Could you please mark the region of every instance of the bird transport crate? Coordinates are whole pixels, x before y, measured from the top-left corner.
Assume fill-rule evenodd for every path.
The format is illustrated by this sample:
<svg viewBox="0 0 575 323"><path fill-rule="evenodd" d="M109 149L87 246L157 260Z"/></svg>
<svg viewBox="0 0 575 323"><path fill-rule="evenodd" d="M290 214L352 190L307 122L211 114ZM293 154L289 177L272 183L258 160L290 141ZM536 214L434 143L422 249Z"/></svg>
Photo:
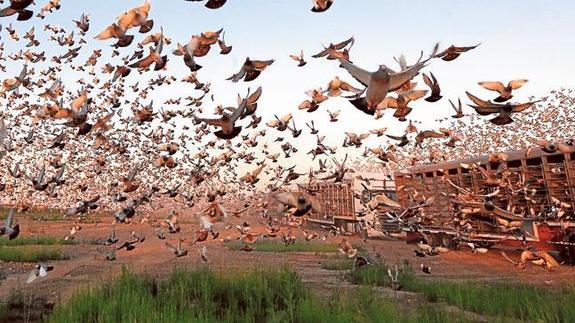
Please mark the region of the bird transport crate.
<svg viewBox="0 0 575 323"><path fill-rule="evenodd" d="M308 221L330 224L335 224L337 219L343 220L356 221L355 208L353 189L353 184L351 180L347 180L339 183L313 183L299 189L302 191L311 194L316 198L320 206L321 212L311 212L308 216Z"/></svg>
<svg viewBox="0 0 575 323"><path fill-rule="evenodd" d="M540 250L560 252L573 262L575 257L575 225L573 207L575 200L575 152L545 151L539 148L488 155L472 158L419 166L395 173L395 182L398 202L405 208L421 208L419 213L411 212L413 226L406 228L408 242L417 242L424 236L434 241L427 241L436 245L453 246L455 241L473 241L491 245L521 247L526 245L533 246Z"/></svg>
<svg viewBox="0 0 575 323"><path fill-rule="evenodd" d="M330 182L322 182L312 183L304 186L300 186L300 191L308 194L312 194L317 200L321 208L321 212L312 212L306 216L309 222L327 225L332 225L342 229L347 232L356 233L360 230L358 224L362 219L362 215L365 215L364 209L364 205L375 195L384 193L391 198L395 200L395 187L393 181L378 173L370 173L350 178L338 183ZM387 210L383 207L377 210L383 212ZM368 179L367 183L361 179Z"/></svg>

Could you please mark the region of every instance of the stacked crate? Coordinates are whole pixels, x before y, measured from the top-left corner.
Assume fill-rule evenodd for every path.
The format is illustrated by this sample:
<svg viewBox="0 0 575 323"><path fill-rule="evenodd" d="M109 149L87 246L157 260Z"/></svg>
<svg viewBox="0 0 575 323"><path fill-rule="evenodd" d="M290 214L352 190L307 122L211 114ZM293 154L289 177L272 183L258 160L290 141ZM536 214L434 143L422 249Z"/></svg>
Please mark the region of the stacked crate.
<svg viewBox="0 0 575 323"><path fill-rule="evenodd" d="M314 196L317 200L321 208L321 212L312 212L308 217L312 219L329 222L333 222L334 218L344 218L355 219L354 199L352 187L350 180L342 183L314 183L307 186L306 190L314 192Z"/></svg>
<svg viewBox="0 0 575 323"><path fill-rule="evenodd" d="M560 155L546 156L543 161L546 181L548 189L549 199L552 197L559 199L560 201L569 203L572 201L571 190L568 177L567 170L568 165L564 154ZM568 210L566 215L571 215L573 214L572 210Z"/></svg>
<svg viewBox="0 0 575 323"><path fill-rule="evenodd" d="M538 215L541 210L541 203L548 203L548 189L546 183L543 161L541 157L536 157L532 158L524 159L524 166L525 186L530 190L535 188L536 192L532 197L535 201L534 204L531 200L528 204L530 208L534 209Z"/></svg>
<svg viewBox="0 0 575 323"><path fill-rule="evenodd" d="M566 155L565 166L566 164L567 174L567 178L570 189L571 203L575 208L575 153L571 153L571 154Z"/></svg>
<svg viewBox="0 0 575 323"><path fill-rule="evenodd" d="M522 160L516 160L508 162L508 167L507 171L511 173L509 177L509 180L512 186L513 184L517 189L519 189L520 184L525 177L525 169ZM516 194L513 198L512 204L517 207L522 209L528 212L529 208L529 203L525 197L525 194Z"/></svg>
<svg viewBox="0 0 575 323"><path fill-rule="evenodd" d="M527 200L524 194L515 194L509 201L507 197L495 197L492 203L501 208L506 209L510 206L517 206L524 210L533 209L538 215L542 204L549 204L552 196L563 202L575 203L575 154L564 154L560 153L548 154L540 150L531 151L529 158L525 156L525 151L508 152L507 171L511 174L509 178L511 184L521 189L519 184L524 178L524 183L528 191L535 190L535 194L529 196L533 201ZM476 194L488 194L493 192L498 188L485 186L485 179L479 170L472 170L468 167L463 167L463 163L468 165L479 163L489 171L496 171L498 164L487 164L487 156L467 160L455 161L418 167L410 170L409 174L396 173L396 181L399 188L397 193L398 201L407 208L414 205L422 200L413 201L413 196L416 191L422 196L435 198L434 204L427 208L428 212L444 217L448 207L449 200L443 193L449 194L457 191L443 180L448 177L453 183ZM574 214L572 209L567 211L567 215Z"/></svg>

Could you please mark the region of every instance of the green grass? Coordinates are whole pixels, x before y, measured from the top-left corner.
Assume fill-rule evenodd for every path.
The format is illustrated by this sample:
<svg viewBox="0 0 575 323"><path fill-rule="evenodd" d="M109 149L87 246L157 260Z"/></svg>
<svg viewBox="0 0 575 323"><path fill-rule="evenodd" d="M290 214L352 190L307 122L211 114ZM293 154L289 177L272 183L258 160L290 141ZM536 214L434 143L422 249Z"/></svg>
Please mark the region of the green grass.
<svg viewBox="0 0 575 323"><path fill-rule="evenodd" d="M28 246L10 247L0 247L0 261L9 262L42 262L54 260L66 260L70 257L59 248L47 247L34 247Z"/></svg>
<svg viewBox="0 0 575 323"><path fill-rule="evenodd" d="M0 238L0 246L13 246L34 245L73 245L81 243L77 239L72 240L56 239L58 238L43 236L37 236L35 237L19 237L13 240L9 240L4 238Z"/></svg>
<svg viewBox="0 0 575 323"><path fill-rule="evenodd" d="M73 239L66 240L58 238L46 236L33 236L31 237L19 237L15 239L11 240L4 238L0 238L0 246L13 246L36 245L71 245L86 244L97 245L101 244L101 241L94 239L83 239L76 237Z"/></svg>
<svg viewBox="0 0 575 323"><path fill-rule="evenodd" d="M33 220L59 220L63 218L61 210L55 209L46 208L46 209L31 208L31 209L24 213L26 216L30 216ZM10 209L9 207L0 207L0 219L4 220L7 216ZM17 216L21 216L23 214L18 212Z"/></svg>
<svg viewBox="0 0 575 323"><path fill-rule="evenodd" d="M10 313L7 305L5 304L0 304L0 322L8 322L9 314Z"/></svg>
<svg viewBox="0 0 575 323"><path fill-rule="evenodd" d="M19 217L28 217L36 221L58 221L67 218L64 216L65 210L63 210L52 208L32 208L27 211L23 213L17 213L16 216ZM98 209L85 214L84 213L84 218L88 223L92 220L104 217L108 217L110 214L107 212ZM10 209L9 207L5 207L0 206L0 220L4 220L7 216ZM79 216L77 215L73 216L68 216L67 219L75 219Z"/></svg>
<svg viewBox="0 0 575 323"><path fill-rule="evenodd" d="M48 302L46 298L42 296L38 296L34 293L26 293L20 288L16 287L10 290L10 294L8 296L0 306L0 322L41 322L48 311L49 312L53 308L54 302Z"/></svg>
<svg viewBox="0 0 575 323"><path fill-rule="evenodd" d="M544 322L575 322L575 287L559 287L555 289L545 288L525 284L513 283L489 283L446 281L429 281L409 275L404 275L402 284L406 290L416 291L425 294L428 300L432 302L442 301L476 313L514 318L531 321Z"/></svg>
<svg viewBox="0 0 575 323"><path fill-rule="evenodd" d="M288 271L245 273L233 276L217 275L206 270L192 271L176 270L166 282L159 282L148 277L136 275L125 271L120 278L99 288L75 296L71 303L57 308L48 321L53 322L184 322L252 322L280 322L293 319L297 305L305 295L304 287L294 273Z"/></svg>
<svg viewBox="0 0 575 323"><path fill-rule="evenodd" d="M46 318L48 322L304 322L428 322L464 321L456 315L446 313L440 310L416 306L408 312L402 312L394 301L381 298L375 290L367 288L351 291L341 291L330 297L323 299L313 296L295 273L287 270L270 270L216 274L206 269L191 271L175 270L167 280L160 281L124 270L121 276L115 280L106 282L97 287L79 292L68 303L57 306L52 314Z"/></svg>
<svg viewBox="0 0 575 323"><path fill-rule="evenodd" d="M330 322L334 323L345 322L413 322L422 323L467 322L468 320L459 313L449 313L442 309L431 306L427 304L410 304L408 311L400 309L397 303L391 300L382 298L376 290L365 287L355 291L341 292L337 293L331 297L328 301L320 301L316 299L307 299L300 304L299 308L294 316L294 320L289 322Z"/></svg>
<svg viewBox="0 0 575 323"><path fill-rule="evenodd" d="M374 258L373 259L365 255L363 255L372 261L370 265L357 268L352 268L347 275L347 279L353 284L360 285L376 286L385 287L389 287L391 283L391 279L388 274L388 267L386 263L381 259ZM404 265L401 269L402 273L411 273L411 268Z"/></svg>
<svg viewBox="0 0 575 323"><path fill-rule="evenodd" d="M353 260L349 259L336 259L332 260L326 260L321 262L321 268L327 270L349 270L353 269L354 265Z"/></svg>
<svg viewBox="0 0 575 323"><path fill-rule="evenodd" d="M294 319L288 322L419 322L405 314L401 313L396 305L393 301L384 299L378 296L373 290L367 288L363 288L356 291L350 292L338 292L327 300L320 300L312 298L308 298L301 302L299 307L294 316Z"/></svg>
<svg viewBox="0 0 575 323"><path fill-rule="evenodd" d="M399 280L404 290L425 294L426 300L432 303L446 303L476 313L489 316L502 321L510 318L525 321L548 322L575 322L575 287L571 286L560 287L553 289L518 283L485 283L462 281L428 280L414 275L413 271L409 265L404 264L401 268ZM381 286L390 286L390 280L387 273L387 267L383 262L373 265L351 270L348 276L349 281L358 285Z"/></svg>
<svg viewBox="0 0 575 323"><path fill-rule="evenodd" d="M311 252L330 253L337 252L338 246L333 244L313 241L309 242L299 242L299 241L292 245L286 246L282 241L270 240L257 241L254 245L255 251L264 252ZM234 241L227 244L228 248L235 250L239 250L244 244L238 241Z"/></svg>
<svg viewBox="0 0 575 323"><path fill-rule="evenodd" d="M389 275L388 277L387 266L384 264L376 264L352 269L348 274L348 279L351 283L359 285L380 286L389 286L391 282Z"/></svg>

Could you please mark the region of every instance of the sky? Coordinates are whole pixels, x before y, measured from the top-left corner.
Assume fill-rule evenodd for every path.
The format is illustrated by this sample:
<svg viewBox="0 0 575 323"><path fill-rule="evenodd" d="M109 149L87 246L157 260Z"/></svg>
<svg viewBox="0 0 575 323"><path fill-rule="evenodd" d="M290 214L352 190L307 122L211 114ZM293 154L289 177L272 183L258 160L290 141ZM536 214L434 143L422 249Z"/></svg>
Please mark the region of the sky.
<svg viewBox="0 0 575 323"><path fill-rule="evenodd" d="M496 96L476 85L478 81L499 80L505 83L511 79L526 78L530 81L514 95L517 101L525 101L531 96L539 97L558 87L573 87L575 70L572 58L575 51L575 1L439 1L336 0L329 11L319 14L310 12L311 0L231 0L218 10L206 9L202 3L179 0L152 0L151 18L155 21L154 32L162 26L166 36L175 42L165 47L171 52L176 42L187 43L192 35L224 28L226 42L234 48L228 56L219 55L216 47L206 57L196 59L204 68L197 73L201 82L211 82L215 102L206 102L204 110L208 112L218 103L234 106L237 92L245 96L248 88L264 87L257 112L267 121L278 115L293 114L299 128L312 119L331 145L341 145L346 131L361 133L374 128L387 127L390 134L401 134L406 125L389 117L375 120L355 110L346 100L339 98L330 99L312 114L297 110L297 106L306 98L305 91L324 86L336 75L356 86L361 86L334 62L310 57L331 42L338 42L354 36L356 41L351 51L352 62L366 70L375 70L380 63L398 69L392 57L405 53L409 64L417 59L422 51L428 54L437 41L442 49L452 44L460 46L481 45L452 62L434 60L424 71L432 71L439 81L445 99L431 105L421 100L415 103L410 119L422 122L424 128L438 127L434 120L452 115L447 99L461 98L466 104L465 90L487 99ZM26 22L15 22L13 17L0 20L5 27L12 22L21 35L33 25L40 31L46 23L59 25L70 31L74 26L72 21L84 13L91 15L91 27L86 38L89 42L82 51L86 58L94 48L108 48L101 61L119 64L119 58L108 58L113 41L99 41L90 39L113 22L120 13L144 2L139 0L61 0L62 8L43 19L34 18ZM234 83L224 80L238 71L247 56L253 59L273 59L277 60L257 80L247 83ZM197 95L191 85L182 83L151 97L156 102L162 102L169 97ZM189 74L180 57L170 56L168 70L162 73L181 77ZM301 68L287 55L298 54L303 49L308 65ZM330 123L326 110L342 110L339 123ZM62 51L52 41L41 44L48 53ZM386 145L381 139L373 137L366 142L371 146ZM300 146L314 146L309 136L301 136ZM67 80L63 73L64 83L74 83L77 75L70 73ZM9 66L6 77L19 71L20 66ZM19 47L7 41L6 48L12 50ZM268 137L273 138L278 134L268 128ZM131 83L141 77L132 72ZM37 8L48 0L36 0ZM146 36L137 34L135 43ZM133 46L122 53L127 54L134 50ZM419 77L419 88L426 88ZM2 40L8 35L3 30Z"/></svg>

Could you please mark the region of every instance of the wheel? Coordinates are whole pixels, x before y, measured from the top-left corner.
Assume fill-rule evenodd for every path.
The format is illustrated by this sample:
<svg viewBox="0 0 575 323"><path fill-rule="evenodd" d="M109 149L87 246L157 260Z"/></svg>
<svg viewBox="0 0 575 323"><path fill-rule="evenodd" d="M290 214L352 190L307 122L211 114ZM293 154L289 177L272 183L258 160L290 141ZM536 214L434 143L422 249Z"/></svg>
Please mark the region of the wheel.
<svg viewBox="0 0 575 323"><path fill-rule="evenodd" d="M427 242L433 247L442 246L443 238L444 233L435 233L431 234L427 234L431 237L430 238L431 241Z"/></svg>
<svg viewBox="0 0 575 323"><path fill-rule="evenodd" d="M444 234L442 235L441 244L442 246L449 249L454 249L456 246L456 244L452 236L448 234Z"/></svg>
<svg viewBox="0 0 575 323"><path fill-rule="evenodd" d="M563 245L560 251L560 260L565 262L571 265L575 264L575 246L571 245ZM575 243L575 233L572 232L567 235L567 239L566 239L568 243Z"/></svg>
<svg viewBox="0 0 575 323"><path fill-rule="evenodd" d="M482 248L486 248L489 249L493 247L494 245L494 243L485 241L481 241L477 243L476 244L476 245Z"/></svg>

